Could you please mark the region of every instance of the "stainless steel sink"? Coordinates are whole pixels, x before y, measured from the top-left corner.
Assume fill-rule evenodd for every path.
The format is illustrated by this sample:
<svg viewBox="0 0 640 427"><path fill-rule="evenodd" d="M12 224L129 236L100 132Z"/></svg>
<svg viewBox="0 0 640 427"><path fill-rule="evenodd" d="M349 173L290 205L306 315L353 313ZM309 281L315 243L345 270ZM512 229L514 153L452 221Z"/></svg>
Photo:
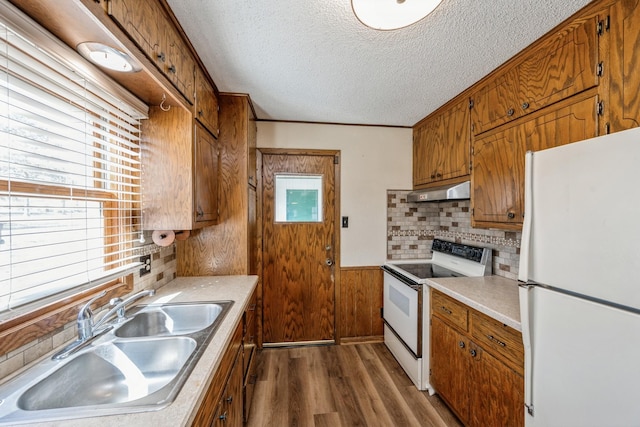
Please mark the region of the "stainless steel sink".
<svg viewBox="0 0 640 427"><path fill-rule="evenodd" d="M219 303L210 303L208 304L183 304L177 305L146 306L130 320L125 323L114 332L117 337L137 337L179 335L187 335L209 327L223 311L223 306Z"/></svg>
<svg viewBox="0 0 640 427"><path fill-rule="evenodd" d="M45 359L10 381L0 386L0 425L28 424L35 422L137 412L161 409L171 403L175 398L233 303L232 301L208 301L195 303L176 303L135 307L129 312L135 314L125 323L114 323L111 331L97 338L79 351L62 360Z"/></svg>
<svg viewBox="0 0 640 427"><path fill-rule="evenodd" d="M103 344L74 358L23 393L18 400L18 407L29 411L59 408L122 403L144 398L156 392L174 380L197 346L195 339L185 337L175 337L153 340L140 340L128 342L112 342Z"/></svg>

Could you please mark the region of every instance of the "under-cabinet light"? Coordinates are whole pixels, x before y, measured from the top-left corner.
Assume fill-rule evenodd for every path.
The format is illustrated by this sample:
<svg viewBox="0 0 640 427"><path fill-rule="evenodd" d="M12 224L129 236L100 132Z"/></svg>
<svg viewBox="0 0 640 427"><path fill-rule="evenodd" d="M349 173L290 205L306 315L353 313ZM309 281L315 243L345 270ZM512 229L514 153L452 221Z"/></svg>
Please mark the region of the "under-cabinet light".
<svg viewBox="0 0 640 427"><path fill-rule="evenodd" d="M84 57L93 63L97 65L111 70L128 73L140 72L141 68L134 59L131 58L128 54L109 46L95 42L85 42L78 45L77 48L78 52Z"/></svg>

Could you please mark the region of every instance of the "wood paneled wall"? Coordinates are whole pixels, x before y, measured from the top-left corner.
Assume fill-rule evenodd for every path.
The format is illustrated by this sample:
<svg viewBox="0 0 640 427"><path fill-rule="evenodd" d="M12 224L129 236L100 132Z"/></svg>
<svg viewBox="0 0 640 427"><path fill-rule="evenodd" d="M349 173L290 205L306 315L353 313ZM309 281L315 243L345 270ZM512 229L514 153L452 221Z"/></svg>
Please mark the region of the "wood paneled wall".
<svg viewBox="0 0 640 427"><path fill-rule="evenodd" d="M340 328L340 336L341 342L358 341L363 340L382 339L383 331L383 325L381 315L381 310L383 303L383 272L379 266L367 266L363 267L346 267L341 269L341 283L339 304Z"/></svg>

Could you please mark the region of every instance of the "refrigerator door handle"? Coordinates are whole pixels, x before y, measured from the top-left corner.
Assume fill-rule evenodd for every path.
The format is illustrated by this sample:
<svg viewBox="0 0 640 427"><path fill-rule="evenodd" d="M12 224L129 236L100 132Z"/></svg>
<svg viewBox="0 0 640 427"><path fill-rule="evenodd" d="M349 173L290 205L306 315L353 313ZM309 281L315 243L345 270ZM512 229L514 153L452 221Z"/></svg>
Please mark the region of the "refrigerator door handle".
<svg viewBox="0 0 640 427"><path fill-rule="evenodd" d="M519 297L522 333L524 352L524 403L529 415L533 416L532 387L533 376L532 367L531 332L530 304L531 292L535 289L533 285L522 283L519 286Z"/></svg>
<svg viewBox="0 0 640 427"><path fill-rule="evenodd" d="M521 242L521 249L518 279L522 282L526 282L529 278L529 258L531 231L532 215L532 182L533 152L528 150L525 157L525 173L524 192L525 196L524 205L524 217Z"/></svg>

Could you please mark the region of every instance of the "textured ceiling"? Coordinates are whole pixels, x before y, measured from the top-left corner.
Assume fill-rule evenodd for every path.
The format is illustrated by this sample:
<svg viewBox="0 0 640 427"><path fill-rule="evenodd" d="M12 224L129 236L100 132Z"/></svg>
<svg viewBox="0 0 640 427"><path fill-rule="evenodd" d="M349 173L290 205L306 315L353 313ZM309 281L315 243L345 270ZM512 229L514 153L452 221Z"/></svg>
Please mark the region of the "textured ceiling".
<svg viewBox="0 0 640 427"><path fill-rule="evenodd" d="M445 0L431 15L414 25L396 31L376 31L363 26L353 14L349 0L167 0L221 92L250 93L259 119L268 120L411 126L474 83L589 2L589 0Z"/></svg>

